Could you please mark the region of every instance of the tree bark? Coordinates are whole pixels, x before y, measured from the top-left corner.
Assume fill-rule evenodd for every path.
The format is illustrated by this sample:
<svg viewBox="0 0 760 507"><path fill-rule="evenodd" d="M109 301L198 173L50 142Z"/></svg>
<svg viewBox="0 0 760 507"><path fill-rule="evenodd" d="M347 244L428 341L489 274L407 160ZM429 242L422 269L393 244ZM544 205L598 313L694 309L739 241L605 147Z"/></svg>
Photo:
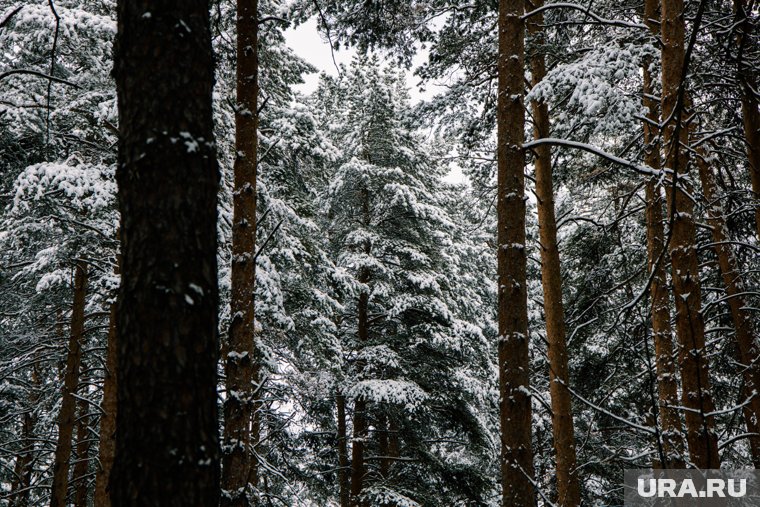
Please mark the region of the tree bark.
<svg viewBox="0 0 760 507"><path fill-rule="evenodd" d="M70 460L72 452L72 438L75 422L76 399L75 395L79 381L80 366L82 354L82 341L84 330L84 317L88 272L87 264L81 260L76 263L74 279L74 297L72 309L70 332L61 407L58 419L58 438L56 446L53 470L53 479L51 497L51 507L65 507L68 488Z"/></svg>
<svg viewBox="0 0 760 507"><path fill-rule="evenodd" d="M568 361L562 292L561 266L558 247L552 173L551 150L550 145L538 145L534 151L535 182L539 224L542 284L544 297L544 309L548 350L553 439L556 457L557 505L564 507L579 506L581 501L579 478L576 471L577 465L571 397L568 387L569 382ZM550 121L548 107L545 102L533 101L531 105L535 125L533 136L537 139L550 137ZM536 86L546 75L545 58L541 47L530 58L532 85ZM533 16L528 25L528 33L532 35L537 44L543 44L543 15ZM536 0L531 7L535 9L543 6L543 0Z"/></svg>
<svg viewBox="0 0 760 507"><path fill-rule="evenodd" d="M689 196L691 189L688 182L689 163L687 153L680 145L688 143L687 128L683 121L684 85L684 0L663 0L661 29L662 47L662 116L665 120L662 139L665 152L665 167L672 171L679 186L669 185L668 202L672 225L671 231L670 252L676 312L676 331L679 342L679 363L683 387L682 404L686 408L685 415L687 439L691 462L701 469L718 468L720 464L713 416L706 415L714 411L709 375L709 366L705 351L704 324L701 308L701 291L695 237L694 206Z"/></svg>
<svg viewBox="0 0 760 507"><path fill-rule="evenodd" d="M673 338L671 323L669 290L667 283L663 213L663 201L657 179L653 177L646 185L647 262L652 279L650 286L652 331L655 351L655 363L659 404L658 414L661 430L661 452L659 467L666 469L680 469L685 467L683 427L678 409L678 392L677 369L674 357ZM658 101L654 99L655 89L650 69L651 59L647 57L643 63L643 104L647 111L647 121L643 122L646 165L656 170L662 169L661 148L657 126L660 122ZM660 29L659 0L645 0L644 19L654 37L658 37Z"/></svg>
<svg viewBox="0 0 760 507"><path fill-rule="evenodd" d="M30 411L24 414L22 426L21 441L24 447L17 456L14 468L13 479L9 496L9 500L8 507L27 507L29 502L32 468L32 460L34 449L33 436L34 419Z"/></svg>
<svg viewBox="0 0 760 507"><path fill-rule="evenodd" d="M79 399L78 407L79 414L79 418L77 422L77 433L76 460L73 471L72 480L75 485L74 503L75 507L87 507L88 485L87 475L89 464L89 453L91 441L89 431L89 425L90 417L88 403L83 399Z"/></svg>
<svg viewBox="0 0 760 507"><path fill-rule="evenodd" d="M388 422L387 418L381 406L380 408L380 412L378 416L377 427L378 441L378 445L380 461L380 476L384 479L388 478L391 463L390 456Z"/></svg>
<svg viewBox="0 0 760 507"><path fill-rule="evenodd" d="M336 398L337 412L337 425L338 433L337 437L338 453L338 463L339 467L338 471L339 495L340 507L349 507L349 467L347 445L347 439L346 416L345 409L346 403L345 396L339 393Z"/></svg>
<svg viewBox="0 0 760 507"><path fill-rule="evenodd" d="M529 361L526 272L525 225L526 208L524 182L525 155L522 146L524 139L525 115L523 102L524 90L524 24L521 18L524 11L524 2L520 0L499 0L499 7L497 135L497 225L498 325L499 329L498 358L500 381L500 405L502 506L506 507L533 505L535 500L532 482L533 466L531 439L531 402L529 390Z"/></svg>
<svg viewBox="0 0 760 507"><path fill-rule="evenodd" d="M214 78L208 0L119 0L114 74L117 86L119 114L118 194L121 217L122 280L117 305L117 340L118 402L115 458L109 484L111 503L116 507L163 507L214 506L220 501L220 485L217 398L218 325L217 248L217 197L219 177L213 133L212 92Z"/></svg>
<svg viewBox="0 0 760 507"><path fill-rule="evenodd" d="M738 63L737 68L737 79L740 86L743 124L748 158L748 166L754 202L754 215L758 240L760 240L760 103L756 97L757 85L756 73L750 63L745 63L744 54L747 49L752 47L753 41L753 23L747 11L747 0L734 0L734 7L738 22L737 31Z"/></svg>
<svg viewBox="0 0 760 507"><path fill-rule="evenodd" d="M352 446L350 497L350 507L362 507L366 504L360 500L365 472L364 457L364 451L365 443L368 437L367 408L366 400L359 398L354 401L353 435ZM358 335L360 343L365 343L368 339L368 309L369 295L367 291L362 291L359 297L358 306ZM370 279L366 268L362 268L362 272L359 277L359 282L366 285ZM357 368L360 372L364 364L358 364Z"/></svg>
<svg viewBox="0 0 760 507"><path fill-rule="evenodd" d="M237 100L235 122L236 157L234 167L231 284L231 318L225 365L227 394L224 404L224 454L222 484L223 492L221 505L228 507L244 507L248 505L248 494L255 495L258 481L258 468L253 447L258 442L260 428L258 404L253 400L256 395L260 366L254 338L254 317L256 214L258 66L257 40L258 36L257 0L237 0Z"/></svg>
<svg viewBox="0 0 760 507"><path fill-rule="evenodd" d="M726 291L728 303L735 331L735 337L747 397L752 397L750 403L743 407L743 413L748 433L758 434L760 430L760 362L760 352L753 332L751 319L746 310L747 306L736 259L731 248L729 235L726 225L723 211L717 192L713 173L704 150L697 148L697 164L704 197L707 202L708 223L711 228L714 246ZM754 466L760 469L760 436L752 436L749 440Z"/></svg>
<svg viewBox="0 0 760 507"><path fill-rule="evenodd" d="M108 484L114 458L117 402L117 363L116 320L117 316L116 303L112 303L110 308L108 336L106 358L106 370L104 379L103 398L101 405L102 414L100 421L99 448L99 459L100 467L97 472L94 497L95 507L110 507L111 503L108 494Z"/></svg>

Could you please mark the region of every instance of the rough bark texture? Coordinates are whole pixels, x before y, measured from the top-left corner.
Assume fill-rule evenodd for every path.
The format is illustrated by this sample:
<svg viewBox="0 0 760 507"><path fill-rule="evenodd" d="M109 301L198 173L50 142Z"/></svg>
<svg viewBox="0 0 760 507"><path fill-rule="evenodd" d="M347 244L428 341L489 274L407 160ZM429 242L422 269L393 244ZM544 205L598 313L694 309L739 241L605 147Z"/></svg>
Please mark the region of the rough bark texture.
<svg viewBox="0 0 760 507"><path fill-rule="evenodd" d="M756 96L757 82L755 71L748 59L746 54L756 42L753 36L753 23L748 14L748 0L734 0L734 7L738 22L737 31L738 60L737 75L741 93L742 114L748 160L748 166L753 195L755 200L755 218L758 240L760 240L760 102Z"/></svg>
<svg viewBox="0 0 760 507"><path fill-rule="evenodd" d="M116 304L112 303L110 307L108 337L106 359L106 368L101 406L102 413L100 421L99 448L99 461L100 467L97 471L94 496L95 507L110 507L111 503L108 494L108 484L114 458L117 402L117 363L116 322Z"/></svg>
<svg viewBox="0 0 760 507"><path fill-rule="evenodd" d="M117 507L165 507L214 506L220 501L220 485L217 398L218 323L217 252L217 197L219 177L213 133L212 99L213 73L208 0L119 0L114 72L119 102L119 148L117 172L119 207L121 214L122 279L117 306L118 380L118 403L115 458L110 480L111 503Z"/></svg>
<svg viewBox="0 0 760 507"><path fill-rule="evenodd" d="M684 92L679 90L683 84L684 46L684 0L663 0L661 29L662 47L662 115L665 124L662 137L665 154L665 167L673 171L678 185L676 189L669 183L668 203L672 226L671 231L670 253L676 312L676 331L679 343L679 363L682 381L682 405L687 408L685 415L687 439L691 462L699 468L719 468L719 460L716 435L714 431L714 417L706 415L714 411L714 404L711 393L708 362L705 350L704 323L701 311L701 291L695 239L694 205L689 196L690 190L686 177L689 167L687 152L679 146L688 142L687 128L683 123L683 108Z"/></svg>
<svg viewBox="0 0 760 507"><path fill-rule="evenodd" d="M51 507L65 507L68 487L70 462L72 451L72 438L75 422L76 401L75 394L78 386L82 349L81 342L84 330L84 316L87 281L87 264L81 260L76 263L74 279L74 297L72 310L69 343L62 393L61 407L58 419L58 438L55 452L51 498Z"/></svg>
<svg viewBox="0 0 760 507"><path fill-rule="evenodd" d="M259 412L254 401L259 374L259 362L254 340L255 245L256 231L257 124L258 64L257 37L257 0L237 0L237 101L235 123L236 157L234 167L231 286L231 318L225 364L227 394L224 405L224 454L222 484L223 492L221 506L242 507L248 505L247 495L254 495L258 482L258 468L252 447L258 441L259 423Z"/></svg>
<svg viewBox="0 0 760 507"><path fill-rule="evenodd" d="M551 152L550 145L538 145L534 151L535 183L537 202L541 254L541 270L544 301L544 309L548 350L553 439L556 456L557 505L565 507L580 506L580 484L577 469L571 394L567 388L569 384L568 361L562 292L561 268L557 237L557 228L554 203ZM535 126L533 136L537 139L550 137L550 121L547 103L534 101L531 105ZM546 72L543 48L539 49L530 59L533 87L545 78ZM543 41L543 16L539 14L529 20L528 32L539 46ZM543 0L533 2L532 9L543 6Z"/></svg>
<svg viewBox="0 0 760 507"><path fill-rule="evenodd" d="M655 363L659 406L658 415L661 432L661 453L658 466L665 469L677 469L685 467L685 453L683 430L679 411L675 408L679 404L678 393L677 366L674 359L673 336L670 311L670 300L666 274L665 239L663 216L663 200L661 196L661 188L656 179L652 178L647 184L646 191L647 252L648 268L652 278L650 289L652 320L652 332L655 350ZM645 147L645 161L647 166L658 170L662 168L659 137L656 125L660 124L659 105L655 98L654 83L649 67L652 62L648 57L643 64L643 102L647 112L647 121L643 121L643 128ZM644 20L655 38L659 34L659 0L646 0L644 7Z"/></svg>
<svg viewBox="0 0 760 507"><path fill-rule="evenodd" d="M499 329L498 358L500 381L501 477L503 507L534 505L534 492L532 484L533 468L531 441L531 402L529 390L529 367L525 232L525 215L526 211L524 181L525 154L522 146L524 139L525 113L523 102L524 90L524 24L520 17L524 11L524 2L520 0L499 0L498 100L497 123L498 137L497 160L497 225L498 323Z"/></svg>
<svg viewBox="0 0 760 507"><path fill-rule="evenodd" d="M707 202L708 223L711 227L714 246L726 291L728 303L735 331L735 338L747 397L752 396L751 402L743 407L743 413L748 433L756 434L760 432L760 362L760 352L753 332L751 318L746 309L743 284L737 266L737 262L730 244L730 237L726 226L723 209L718 197L713 173L704 151L697 148L697 163L704 196ZM749 437L750 446L755 467L760 469L760 436Z"/></svg>
<svg viewBox="0 0 760 507"><path fill-rule="evenodd" d="M338 470L339 492L340 507L349 507L349 466L347 444L346 411L345 413L346 401L344 395L338 394L336 399L337 409L337 425L338 433L337 437L339 469Z"/></svg>
<svg viewBox="0 0 760 507"><path fill-rule="evenodd" d="M87 500L89 489L89 480L87 476L89 465L89 452L91 444L91 436L89 430L90 415L88 403L83 398L79 398L78 409L79 414L77 424L77 431L76 460L73 471L72 481L75 485L74 502L74 507L87 507Z"/></svg>

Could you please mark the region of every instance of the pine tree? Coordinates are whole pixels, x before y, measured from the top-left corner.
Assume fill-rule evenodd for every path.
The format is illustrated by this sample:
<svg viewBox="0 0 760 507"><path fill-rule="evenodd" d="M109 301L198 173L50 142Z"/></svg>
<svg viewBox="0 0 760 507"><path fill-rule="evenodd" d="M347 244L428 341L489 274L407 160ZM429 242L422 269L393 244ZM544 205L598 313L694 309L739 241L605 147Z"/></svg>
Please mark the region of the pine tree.
<svg viewBox="0 0 760 507"><path fill-rule="evenodd" d="M533 504L533 457L531 439L531 402L529 392L529 376L527 294L526 266L527 262L525 220L526 215L524 174L525 156L523 148L525 122L523 101L524 91L524 24L521 17L524 11L524 4L515 0L500 0L498 30L499 36L497 106L497 232L497 263L499 294L498 306L499 340L500 408L502 441L501 457L502 507Z"/></svg>
<svg viewBox="0 0 760 507"><path fill-rule="evenodd" d="M122 280L117 307L118 397L116 453L110 481L111 503L117 507L131 505L216 505L220 492L216 375L218 351L217 311L216 208L219 176L213 132L212 99L213 71L208 2L202 0L155 3L127 0L118 2L119 24L115 55L115 72L119 101L119 163L117 173L121 216Z"/></svg>

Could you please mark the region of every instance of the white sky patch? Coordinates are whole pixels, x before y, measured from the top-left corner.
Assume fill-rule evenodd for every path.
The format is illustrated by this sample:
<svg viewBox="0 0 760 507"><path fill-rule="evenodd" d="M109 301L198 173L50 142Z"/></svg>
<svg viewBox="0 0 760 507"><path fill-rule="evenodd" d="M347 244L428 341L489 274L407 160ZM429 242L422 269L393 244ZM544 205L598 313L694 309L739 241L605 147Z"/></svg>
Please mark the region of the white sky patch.
<svg viewBox="0 0 760 507"><path fill-rule="evenodd" d="M319 71L336 77L338 73L335 63L349 65L353 57L358 52L353 48L332 51L326 37L318 32L316 16L312 18L295 28L290 28L285 31L285 38L288 45L298 55L316 67ZM427 89L422 92L419 88L420 78L414 75L414 70L426 61L428 57L428 51L419 47L417 53L412 60L412 68L406 71L407 83L410 89L411 100L413 104L429 99L434 96L438 88L435 84L426 84ZM294 87L300 92L308 95L316 90L320 75L316 73L304 76L305 83Z"/></svg>
<svg viewBox="0 0 760 507"><path fill-rule="evenodd" d="M287 45L299 56L317 68L319 72L302 76L305 82L294 87L296 91L308 95L316 90L319 80L319 74L323 72L332 76L338 76L336 65L344 64L348 66L357 52L352 48L332 51L329 43L324 35L318 31L316 17L312 17L304 23L294 28L289 28L284 33ZM428 100L441 91L443 87L434 83L425 83L425 90L420 89L420 78L414 75L414 70L427 61L429 51L419 47L412 61L412 67L406 71L406 78L412 104L416 104L421 101ZM466 182L466 178L459 167L455 164L451 172L445 177L445 181L452 183Z"/></svg>

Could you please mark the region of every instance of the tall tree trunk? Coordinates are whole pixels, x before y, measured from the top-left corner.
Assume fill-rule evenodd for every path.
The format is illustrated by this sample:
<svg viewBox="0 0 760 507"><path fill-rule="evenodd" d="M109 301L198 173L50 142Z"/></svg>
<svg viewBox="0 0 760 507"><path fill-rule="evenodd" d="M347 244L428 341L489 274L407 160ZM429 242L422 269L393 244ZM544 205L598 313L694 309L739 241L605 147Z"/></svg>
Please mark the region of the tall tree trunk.
<svg viewBox="0 0 760 507"><path fill-rule="evenodd" d="M208 0L119 0L114 74L117 83L120 134L117 173L121 219L122 280L117 305L117 340L118 402L115 458L109 484L111 503L116 507L158 507L215 506L220 500L220 486L217 396L218 332L217 239L217 199L219 176L213 130L212 93L214 78Z"/></svg>
<svg viewBox="0 0 760 507"><path fill-rule="evenodd" d="M714 246L726 291L728 304L735 330L735 336L747 397L752 396L751 402L743 407L743 413L748 433L758 434L760 429L760 352L753 332L751 319L746 310L746 301L743 294L742 284L735 257L731 248L730 239L726 225L723 210L717 194L715 180L704 150L697 148L697 163L704 196L707 202L708 222L711 228ZM760 468L760 436L752 436L749 441L755 468Z"/></svg>
<svg viewBox="0 0 760 507"><path fill-rule="evenodd" d="M73 471L72 480L76 485L75 487L74 502L75 507L87 507L88 485L87 473L89 466L89 453L91 441L90 437L89 426L90 417L88 403L83 399L79 399L78 407L79 417L77 424L77 431L76 460Z"/></svg>
<svg viewBox="0 0 760 507"><path fill-rule="evenodd" d="M747 0L734 0L734 7L738 22L737 31L738 60L737 71L737 79L740 86L743 123L749 167L750 178L754 200L754 213L758 240L760 240L760 104L756 94L758 89L757 84L756 74L751 64L745 57L745 52L753 46L753 24L748 11Z"/></svg>
<svg viewBox="0 0 760 507"><path fill-rule="evenodd" d="M390 459L388 420L381 406L377 423L378 445L380 460L380 474L383 479L387 479L390 469L391 460Z"/></svg>
<svg viewBox="0 0 760 507"><path fill-rule="evenodd" d="M389 456L392 460L400 457L400 429L397 422L395 418L389 416L389 444L388 448Z"/></svg>
<svg viewBox="0 0 760 507"><path fill-rule="evenodd" d="M345 396L339 392L336 398L337 412L337 425L338 433L337 437L338 453L338 463L339 467L338 471L339 493L340 507L349 507L349 467L347 447L347 439L346 416L345 410L346 404Z"/></svg>
<svg viewBox="0 0 760 507"><path fill-rule="evenodd" d="M497 223L498 325L499 329L498 356L500 383L500 406L502 503L504 507L532 505L535 501L532 482L533 464L531 441L531 401L529 391L529 359L526 273L525 224L526 210L524 180L525 155L522 146L524 139L525 114L523 102L524 90L524 24L521 18L525 3L521 0L499 0L498 85L497 123L498 137L497 160Z"/></svg>
<svg viewBox="0 0 760 507"><path fill-rule="evenodd" d="M546 144L535 147L535 164L536 191L540 239L541 269L548 350L553 439L556 457L557 505L567 507L580 506L580 485L577 468L571 395L568 389L569 376L563 301L560 258L558 248L552 173L551 148ZM537 139L550 137L550 121L548 107L545 102L533 101L531 105L535 125L533 136ZM546 74L544 47L538 47L536 53L530 57L530 64L533 87L542 81ZM536 45L543 45L543 15L538 14L528 22L528 33L532 35ZM536 0L531 8L540 8L543 4L543 0Z"/></svg>
<svg viewBox="0 0 760 507"><path fill-rule="evenodd" d="M58 438L56 446L53 470L53 479L51 497L51 507L65 507L68 487L70 460L72 452L72 438L75 422L76 399L75 394L78 386L82 351L82 341L84 330L84 317L88 272L87 264L81 260L76 263L74 279L74 297L72 309L70 332L61 407L58 419Z"/></svg>
<svg viewBox="0 0 760 507"><path fill-rule="evenodd" d="M678 392L677 369L674 357L673 336L670 318L670 301L667 281L665 251L665 238L663 216L663 201L657 179L653 177L646 185L647 260L652 279L650 287L652 330L655 352L655 362L659 405L658 416L660 424L662 453L659 466L665 469L679 469L685 467L683 427L678 409ZM654 98L655 88L650 70L651 58L646 58L643 63L643 104L647 111L647 121L643 122L646 165L659 171L662 167L658 127L660 122L658 101ZM645 0L644 19L654 37L658 37L660 29L659 0Z"/></svg>
<svg viewBox="0 0 760 507"><path fill-rule="evenodd" d="M9 499L8 507L27 507L29 504L29 489L31 482L32 462L34 447L32 434L34 425L34 419L31 412L26 412L23 417L21 440L23 447L16 458L13 477Z"/></svg>
<svg viewBox="0 0 760 507"><path fill-rule="evenodd" d="M258 54L257 45L258 33L257 0L237 0L237 100L235 122L236 157L234 168L231 286L231 318L225 366L227 394L224 404L224 454L222 484L223 492L221 506L243 507L248 505L247 495L255 493L258 481L258 468L252 446L256 444L260 425L258 405L254 401L259 374L259 360L254 341L254 314L256 219L257 137Z"/></svg>
<svg viewBox="0 0 760 507"><path fill-rule="evenodd" d="M29 507L30 490L33 468L35 445L34 430L37 420L35 409L39 399L39 391L42 381L38 367L36 363L32 368L32 389L29 399L30 410L24 413L22 427L22 442L23 448L17 457L14 469L14 480L12 484L8 507ZM59 336L63 334L61 329Z"/></svg>
<svg viewBox="0 0 760 507"><path fill-rule="evenodd" d="M365 473L364 456L365 443L368 437L367 404L363 398L357 398L354 403L353 433L352 446L350 497L350 507L360 507L366 504L360 500L363 487L363 481ZM368 311L369 293L364 289L359 296L358 307L358 335L360 343L365 343L368 339ZM359 277L359 282L366 285L369 281L369 275L366 268L362 268L362 272ZM361 371L364 364L357 364L357 369Z"/></svg>
<svg viewBox="0 0 760 507"><path fill-rule="evenodd" d="M713 416L706 415L714 411L709 375L709 366L705 351L704 323L701 311L701 290L695 239L694 205L689 196L690 190L687 177L689 169L688 153L680 147L688 142L687 128L683 121L684 85L684 0L663 0L661 29L662 47L662 117L666 119L662 137L665 154L665 167L673 171L678 187L669 184L668 202L672 225L670 247L670 252L676 312L676 331L679 342L679 363L683 387L682 404L686 408L685 415L688 446L692 463L701 469L718 468L720 464Z"/></svg>
<svg viewBox="0 0 760 507"><path fill-rule="evenodd" d="M110 507L111 503L108 494L108 484L114 458L117 402L117 363L116 320L117 314L116 303L112 303L110 309L106 361L106 370L104 379L103 396L101 407L102 413L100 421L99 448L99 459L100 467L97 472L96 477L94 499L96 507Z"/></svg>

